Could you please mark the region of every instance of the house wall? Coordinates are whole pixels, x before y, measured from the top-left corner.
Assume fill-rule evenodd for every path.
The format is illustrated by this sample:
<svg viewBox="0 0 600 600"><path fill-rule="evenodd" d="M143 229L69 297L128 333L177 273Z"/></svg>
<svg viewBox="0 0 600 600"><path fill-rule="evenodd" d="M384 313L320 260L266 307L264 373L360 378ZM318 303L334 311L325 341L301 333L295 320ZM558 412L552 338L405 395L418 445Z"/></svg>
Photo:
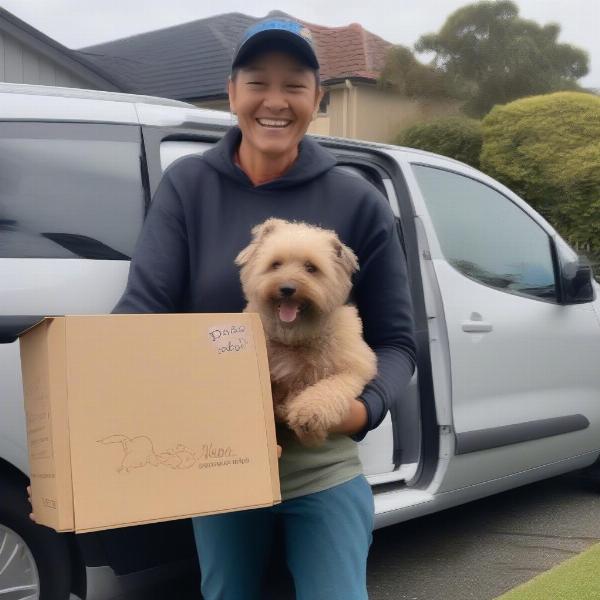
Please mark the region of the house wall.
<svg viewBox="0 0 600 600"><path fill-rule="evenodd" d="M340 135L343 137L355 137L354 132L353 123L357 119L353 118L356 108L355 95L343 88L331 90L331 98L329 108L331 113L330 128L331 135Z"/></svg>
<svg viewBox="0 0 600 600"><path fill-rule="evenodd" d="M330 88L330 100L327 112L309 127L309 133L323 133L328 135L391 143L401 130L416 123L438 117L459 114L460 102L444 100L440 101L422 99L416 100L407 99L395 93L379 89L373 85L341 85Z"/></svg>
<svg viewBox="0 0 600 600"><path fill-rule="evenodd" d="M83 88L88 89L99 89L88 81L80 78L54 63L42 54L26 46L19 41L4 32L0 32L0 81L6 82Z"/></svg>
<svg viewBox="0 0 600 600"><path fill-rule="evenodd" d="M392 143L400 131L416 123L444 116L454 115L459 112L460 102L447 100L411 99L404 98L395 93L378 89L374 87L361 86L356 88L357 106L355 116L356 120L352 127L355 138Z"/></svg>
<svg viewBox="0 0 600 600"><path fill-rule="evenodd" d="M328 136L331 135L330 117L323 115L319 115L318 118L311 123L308 129L308 133L316 135Z"/></svg>

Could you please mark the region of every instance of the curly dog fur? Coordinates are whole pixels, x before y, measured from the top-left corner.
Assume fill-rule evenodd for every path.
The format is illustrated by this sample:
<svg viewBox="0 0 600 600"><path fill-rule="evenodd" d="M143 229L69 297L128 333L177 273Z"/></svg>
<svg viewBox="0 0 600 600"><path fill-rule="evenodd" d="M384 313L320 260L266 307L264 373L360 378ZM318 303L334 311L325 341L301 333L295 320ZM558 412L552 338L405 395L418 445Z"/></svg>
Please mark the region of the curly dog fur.
<svg viewBox="0 0 600 600"><path fill-rule="evenodd" d="M270 218L252 228L252 241L235 257L235 264L241 268L240 277L247 304L243 312L259 312L266 335L275 417L294 431L301 443L307 446L317 446L323 443L330 428L340 423L347 416L352 399L357 398L365 386L377 373L377 356L364 340L362 323L356 306L346 303L352 286L351 277L359 268L357 257L352 250L340 241L335 231L302 222L292 222L277 218Z"/></svg>

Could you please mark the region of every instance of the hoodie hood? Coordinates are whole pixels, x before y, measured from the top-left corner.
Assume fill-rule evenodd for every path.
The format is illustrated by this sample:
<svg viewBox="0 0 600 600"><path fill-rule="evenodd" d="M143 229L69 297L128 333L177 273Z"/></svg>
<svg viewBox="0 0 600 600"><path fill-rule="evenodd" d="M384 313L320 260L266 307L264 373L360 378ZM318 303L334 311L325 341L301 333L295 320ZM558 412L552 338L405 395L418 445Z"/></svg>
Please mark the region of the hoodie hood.
<svg viewBox="0 0 600 600"><path fill-rule="evenodd" d="M213 168L225 176L236 181L242 185L260 190L279 189L302 184L328 171L336 165L337 161L334 155L308 136L304 136L299 144L299 154L292 166L280 177L260 185L255 186L243 170L234 163L234 153L240 142L243 134L237 125L231 127L222 139L203 154L203 158Z"/></svg>

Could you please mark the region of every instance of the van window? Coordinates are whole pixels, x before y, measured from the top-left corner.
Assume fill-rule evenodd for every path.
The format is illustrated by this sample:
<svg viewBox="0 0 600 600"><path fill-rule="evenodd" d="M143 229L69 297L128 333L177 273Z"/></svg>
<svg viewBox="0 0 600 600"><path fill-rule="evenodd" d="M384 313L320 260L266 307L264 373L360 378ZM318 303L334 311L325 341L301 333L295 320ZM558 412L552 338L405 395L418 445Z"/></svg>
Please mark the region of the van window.
<svg viewBox="0 0 600 600"><path fill-rule="evenodd" d="M449 263L466 276L485 284L501 290L547 300L556 300L556 289L552 257L550 237L530 216L508 198L491 187L467 176L434 167L414 164L412 166L438 238L442 252Z"/></svg>
<svg viewBox="0 0 600 600"><path fill-rule="evenodd" d="M127 260L131 256L143 223L145 208L141 172L139 128L134 126L68 123L8 123L0 123L0 258L74 258Z"/></svg>
<svg viewBox="0 0 600 600"><path fill-rule="evenodd" d="M160 146L160 152L161 168L164 172L174 161L183 156L194 154L201 154L215 144L207 142L188 140L169 140L161 142Z"/></svg>

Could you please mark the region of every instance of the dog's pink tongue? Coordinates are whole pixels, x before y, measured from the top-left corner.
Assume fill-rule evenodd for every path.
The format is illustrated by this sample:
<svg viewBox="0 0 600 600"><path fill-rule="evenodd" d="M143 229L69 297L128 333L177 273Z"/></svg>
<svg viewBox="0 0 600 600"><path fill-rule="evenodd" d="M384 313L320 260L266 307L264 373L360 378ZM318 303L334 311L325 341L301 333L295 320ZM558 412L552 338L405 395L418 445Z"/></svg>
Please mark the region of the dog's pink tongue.
<svg viewBox="0 0 600 600"><path fill-rule="evenodd" d="M294 321L297 315L298 309L298 305L289 303L282 303L279 307L279 315L281 320L285 322L290 322Z"/></svg>

